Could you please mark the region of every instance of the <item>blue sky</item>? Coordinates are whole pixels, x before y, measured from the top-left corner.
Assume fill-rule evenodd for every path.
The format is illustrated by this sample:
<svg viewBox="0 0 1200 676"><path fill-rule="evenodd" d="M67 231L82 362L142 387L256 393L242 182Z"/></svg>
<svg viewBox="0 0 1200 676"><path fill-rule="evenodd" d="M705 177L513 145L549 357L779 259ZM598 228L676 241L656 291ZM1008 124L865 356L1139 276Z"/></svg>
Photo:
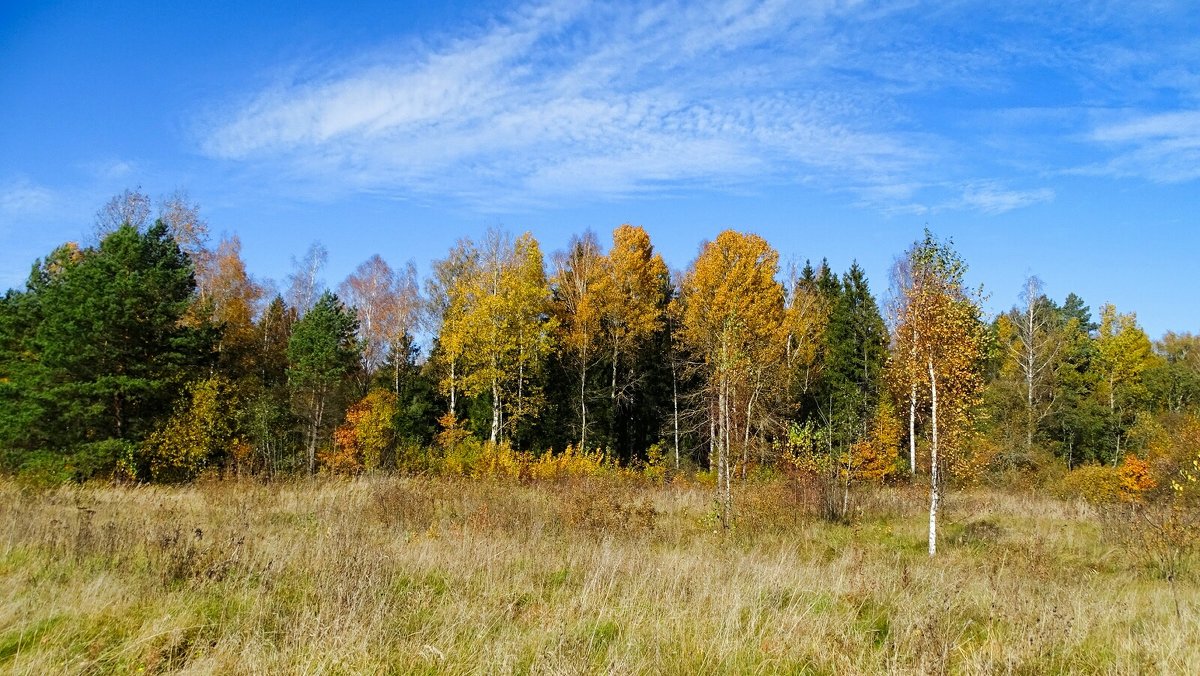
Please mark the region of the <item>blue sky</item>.
<svg viewBox="0 0 1200 676"><path fill-rule="evenodd" d="M594 3L553 0L540 3L294 3L4 3L0 15L0 287L19 286L35 258L90 231L96 210L112 195L136 185L155 197L186 188L216 233L239 234L252 273L281 280L314 239L331 252L325 278L332 286L374 252L397 265L412 258L422 271L460 236L479 236L489 225L534 232L549 253L585 227L604 234L623 221L644 225L673 267L686 267L701 241L728 227L759 232L789 260L827 257L837 270L858 259L881 294L891 261L928 227L953 239L997 310L1014 304L1024 276L1037 273L1056 299L1074 290L1096 310L1105 301L1135 312L1149 333L1200 330L1200 233L1200 13L1188 2L918 2L782 2Z"/></svg>

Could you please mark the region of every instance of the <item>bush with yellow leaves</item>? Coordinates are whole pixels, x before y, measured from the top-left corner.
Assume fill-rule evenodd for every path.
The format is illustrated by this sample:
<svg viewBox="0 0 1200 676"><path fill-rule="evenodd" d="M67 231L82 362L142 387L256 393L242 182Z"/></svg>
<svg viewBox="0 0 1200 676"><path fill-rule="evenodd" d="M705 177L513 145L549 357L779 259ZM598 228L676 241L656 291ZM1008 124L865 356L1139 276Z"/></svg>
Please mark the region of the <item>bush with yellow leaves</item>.
<svg viewBox="0 0 1200 676"><path fill-rule="evenodd" d="M230 449L238 447L237 430L239 400L233 385L227 378L218 375L191 383L173 415L141 444L141 462L136 462L139 478L149 478L155 481L190 481L208 467L221 465Z"/></svg>
<svg viewBox="0 0 1200 676"><path fill-rule="evenodd" d="M1128 454L1120 466L1090 465L1077 468L1069 472L1059 484L1058 493L1064 497L1081 499L1092 504L1101 505L1120 503L1140 503L1145 501L1147 496L1157 485L1148 462L1132 454Z"/></svg>
<svg viewBox="0 0 1200 676"><path fill-rule="evenodd" d="M320 455L321 464L325 470L335 474L356 474L362 471L389 468L394 465L395 437L395 414L398 402L395 394L391 390L375 389L348 409L343 423L334 432L332 449Z"/></svg>

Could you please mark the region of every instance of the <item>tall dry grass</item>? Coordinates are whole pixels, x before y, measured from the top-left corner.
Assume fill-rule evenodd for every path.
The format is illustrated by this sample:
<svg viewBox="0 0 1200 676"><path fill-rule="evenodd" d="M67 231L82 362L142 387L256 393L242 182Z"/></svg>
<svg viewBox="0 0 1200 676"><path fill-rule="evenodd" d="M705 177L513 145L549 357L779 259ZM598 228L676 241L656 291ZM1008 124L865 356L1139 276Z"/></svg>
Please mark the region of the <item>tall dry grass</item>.
<svg viewBox="0 0 1200 676"><path fill-rule="evenodd" d="M387 478L266 484L227 482L181 487L66 487L42 493L0 482L0 670L16 673L183 672L202 673L777 673L908 673L1199 672L1200 594L1193 578L1175 582L1182 612L1177 615L1171 588L1133 552L1105 536L1100 518L1087 506L1031 495L980 491L951 495L941 552L935 561L925 555L922 492L912 488L864 493L849 526L818 520L803 489L782 479L748 485L737 492L738 527L729 533L717 528L710 489L684 483L661 485L603 477L582 481L542 484L459 479Z"/></svg>

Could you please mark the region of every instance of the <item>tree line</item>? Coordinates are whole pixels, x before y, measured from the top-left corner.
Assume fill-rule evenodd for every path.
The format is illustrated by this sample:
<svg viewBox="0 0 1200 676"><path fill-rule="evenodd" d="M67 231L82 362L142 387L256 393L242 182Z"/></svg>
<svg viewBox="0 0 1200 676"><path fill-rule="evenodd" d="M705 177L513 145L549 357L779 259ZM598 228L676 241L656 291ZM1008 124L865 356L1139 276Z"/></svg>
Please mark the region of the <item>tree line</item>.
<svg viewBox="0 0 1200 676"><path fill-rule="evenodd" d="M643 228L621 224L605 239L586 231L547 257L533 236L491 230L479 241L461 239L420 281L412 264L396 269L376 254L333 290L322 287L323 248L314 244L278 293L256 281L246 268L236 235L212 245L200 210L182 194L163 200L153 223L149 198L129 190L102 208L92 244L65 243L35 263L24 288L8 291L0 302L0 467L7 472L61 481L116 476L139 481L186 481L205 471L267 474L380 471L438 471L448 456L492 445L538 454L599 450L615 463L711 472L725 520L732 518L732 485L757 472L797 468L828 477L847 499L851 482L931 476L933 515L943 482L1057 466L1118 465L1129 455L1144 457L1195 422L1200 398L1200 338L1173 331L1152 342L1130 314L1104 304L1097 315L1074 293L1057 303L1030 277L1012 310L987 318L954 245L927 232L897 258L886 291L878 297L857 263L839 274L823 262L783 270L778 252L757 234L723 231L682 272L669 269Z"/></svg>

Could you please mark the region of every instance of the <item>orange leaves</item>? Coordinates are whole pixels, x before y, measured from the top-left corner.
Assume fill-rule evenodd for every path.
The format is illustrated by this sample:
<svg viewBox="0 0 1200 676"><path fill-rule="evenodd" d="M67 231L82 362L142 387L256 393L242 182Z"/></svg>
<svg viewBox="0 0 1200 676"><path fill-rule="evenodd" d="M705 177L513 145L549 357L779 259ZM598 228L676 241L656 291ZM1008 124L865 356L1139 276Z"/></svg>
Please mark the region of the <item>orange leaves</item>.
<svg viewBox="0 0 1200 676"><path fill-rule="evenodd" d="M395 424L394 417L398 402L395 394L391 390L374 389L347 411L344 422L333 433L333 450L321 455L322 467L335 474L353 474L365 470L385 468L392 463L395 439Z"/></svg>
<svg viewBox="0 0 1200 676"><path fill-rule="evenodd" d="M1128 454L1118 469L1119 485L1119 495L1122 501L1129 502L1140 502L1146 493L1156 487L1158 483L1152 478L1150 464L1132 454Z"/></svg>
<svg viewBox="0 0 1200 676"><path fill-rule="evenodd" d="M1142 503L1150 491L1157 487L1157 481L1153 478L1150 464L1130 453L1119 466L1090 465L1073 470L1063 479L1060 489L1063 494L1070 497L1077 497L1093 504L1104 505L1122 502L1127 503Z"/></svg>
<svg viewBox="0 0 1200 676"><path fill-rule="evenodd" d="M613 231L613 247L604 262L604 272L599 281L598 293L602 309L601 315L609 349L615 354L623 354L648 337L661 326L663 319L660 303L663 296L662 290L667 278L667 268L661 257L654 252L648 235L643 228L624 224Z"/></svg>
<svg viewBox="0 0 1200 676"><path fill-rule="evenodd" d="M254 320L255 308L264 295L264 289L250 278L241 255L241 243L239 237L233 236L220 242L216 251L209 262L207 277L202 280L202 295L211 304L211 316L214 322L224 327L225 341L234 346L245 346L254 339Z"/></svg>
<svg viewBox="0 0 1200 676"><path fill-rule="evenodd" d="M734 377L756 364L773 360L784 343L781 335L784 323L784 290L777 280L779 254L758 235L724 231L712 242L707 243L684 280L683 293L685 301L682 337L704 356L710 370L721 378Z"/></svg>

